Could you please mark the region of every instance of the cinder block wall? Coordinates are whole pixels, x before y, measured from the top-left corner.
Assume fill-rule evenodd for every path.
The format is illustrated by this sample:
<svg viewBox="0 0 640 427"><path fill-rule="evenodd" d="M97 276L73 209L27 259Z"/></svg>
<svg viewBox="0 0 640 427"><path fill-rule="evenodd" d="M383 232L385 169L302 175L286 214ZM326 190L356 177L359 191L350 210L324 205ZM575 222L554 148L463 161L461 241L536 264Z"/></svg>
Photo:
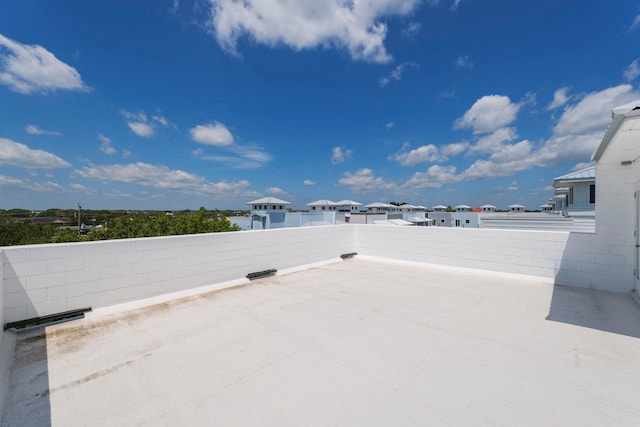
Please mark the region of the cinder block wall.
<svg viewBox="0 0 640 427"><path fill-rule="evenodd" d="M617 292L630 292L634 287L628 269L629 260L627 255L619 253L623 248L597 243L596 234L546 231L468 229L432 227L356 226L357 253L372 256L450 266L528 275L547 278L558 284L592 288Z"/></svg>
<svg viewBox="0 0 640 427"><path fill-rule="evenodd" d="M3 323L90 306L95 308L243 278L251 272L272 268L281 270L336 258L343 253L351 252L387 258L542 277L559 284L586 287L626 293L633 289L633 255L626 246L599 241L596 234L543 231L473 229L357 225L292 228L272 230L66 244L11 247L3 248L2 279L2 314Z"/></svg>
<svg viewBox="0 0 640 427"><path fill-rule="evenodd" d="M96 308L182 290L244 278L248 273L272 268L285 269L339 257L343 253L356 251L353 227L345 226L315 227L134 239L81 243L8 247L2 249L4 253L3 278L3 323L91 306Z"/></svg>
<svg viewBox="0 0 640 427"><path fill-rule="evenodd" d="M602 262L609 260L611 265L616 267L608 270L601 267L599 273L611 273L615 281L625 280L630 285L623 290L633 290L635 281L634 270L636 266L636 251L635 247L636 239L634 232L636 228L636 200L634 196L640 166L636 164L624 166L617 161L609 161L607 154L598 161L596 168L596 236L595 251Z"/></svg>

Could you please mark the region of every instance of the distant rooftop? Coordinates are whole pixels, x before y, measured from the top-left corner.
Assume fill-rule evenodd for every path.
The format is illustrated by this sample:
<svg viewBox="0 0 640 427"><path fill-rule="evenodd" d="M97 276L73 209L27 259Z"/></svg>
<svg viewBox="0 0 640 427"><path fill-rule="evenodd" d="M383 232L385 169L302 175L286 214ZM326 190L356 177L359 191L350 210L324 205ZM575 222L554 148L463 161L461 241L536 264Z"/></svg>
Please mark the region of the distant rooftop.
<svg viewBox="0 0 640 427"><path fill-rule="evenodd" d="M596 173L596 167L594 164L593 166L586 168L558 177L554 179L554 187L560 187L565 186L567 182L593 181L595 181Z"/></svg>
<svg viewBox="0 0 640 427"><path fill-rule="evenodd" d="M553 285L543 281L487 272L472 274L452 269L359 257L292 274L262 279L245 286L196 295L140 308L125 305L88 314L85 319L20 333L16 345L9 398L3 414L2 425L222 425L234 426L331 425L439 425L593 425L636 426L640 417L638 398L640 347L640 311L629 296Z"/></svg>
<svg viewBox="0 0 640 427"><path fill-rule="evenodd" d="M266 197L251 201L246 203L249 204L280 204L284 205L286 204L290 204L290 202L286 201L273 197Z"/></svg>

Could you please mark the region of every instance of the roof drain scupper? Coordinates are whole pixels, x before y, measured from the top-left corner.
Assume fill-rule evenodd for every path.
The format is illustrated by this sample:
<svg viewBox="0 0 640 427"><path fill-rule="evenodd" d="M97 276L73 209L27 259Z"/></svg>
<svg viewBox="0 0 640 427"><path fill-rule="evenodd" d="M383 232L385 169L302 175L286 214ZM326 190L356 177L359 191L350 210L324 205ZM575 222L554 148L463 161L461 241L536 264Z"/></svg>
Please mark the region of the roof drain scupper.
<svg viewBox="0 0 640 427"><path fill-rule="evenodd" d="M358 254L355 252L351 252L353 253L348 253L340 255L340 259L341 257L343 260L352 258L356 256Z"/></svg>
<svg viewBox="0 0 640 427"><path fill-rule="evenodd" d="M21 329L37 326L44 326L79 319L84 318L84 313L92 310L91 306L86 308L83 308L54 314L27 319L19 321L6 323L4 326L5 331L12 328Z"/></svg>
<svg viewBox="0 0 640 427"><path fill-rule="evenodd" d="M250 280L254 280L258 279L275 275L277 271L276 269L268 269L263 271L253 272L246 275L246 278Z"/></svg>

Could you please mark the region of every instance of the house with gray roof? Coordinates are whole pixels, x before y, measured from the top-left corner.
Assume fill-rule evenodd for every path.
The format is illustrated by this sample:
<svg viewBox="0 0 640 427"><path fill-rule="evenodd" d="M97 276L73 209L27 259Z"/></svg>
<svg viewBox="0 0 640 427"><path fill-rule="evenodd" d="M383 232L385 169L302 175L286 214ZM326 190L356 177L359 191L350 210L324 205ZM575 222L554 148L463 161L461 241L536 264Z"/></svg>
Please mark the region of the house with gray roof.
<svg viewBox="0 0 640 427"><path fill-rule="evenodd" d="M594 212L596 200L596 166L595 165L558 177L554 179L553 185L556 190L556 198L562 206L561 211L566 216L572 216L572 213L583 212Z"/></svg>

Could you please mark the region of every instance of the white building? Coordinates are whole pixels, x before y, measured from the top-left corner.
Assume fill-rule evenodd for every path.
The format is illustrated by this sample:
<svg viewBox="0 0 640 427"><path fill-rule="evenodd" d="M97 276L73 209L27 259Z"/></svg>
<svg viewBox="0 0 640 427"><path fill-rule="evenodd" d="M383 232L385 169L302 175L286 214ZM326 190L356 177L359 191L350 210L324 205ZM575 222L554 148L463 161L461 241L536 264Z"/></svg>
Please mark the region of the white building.
<svg viewBox="0 0 640 427"><path fill-rule="evenodd" d="M561 210L565 216L572 216L572 213L585 212L594 212L596 200L596 165L583 169L555 178L553 183L558 199L562 205Z"/></svg>
<svg viewBox="0 0 640 427"><path fill-rule="evenodd" d="M321 211L336 210L336 203L330 200L325 199L321 199L307 204L307 206L309 206L311 211Z"/></svg>
<svg viewBox="0 0 640 427"><path fill-rule="evenodd" d="M524 213L525 211L525 206L518 204L514 204L509 206L509 209L511 213Z"/></svg>
<svg viewBox="0 0 640 427"><path fill-rule="evenodd" d="M496 208L496 206L490 204L486 204L481 206L480 207L482 212L485 213L490 213L495 212Z"/></svg>
<svg viewBox="0 0 640 427"><path fill-rule="evenodd" d="M285 227L286 206L291 203L274 197L265 197L252 201L246 203L252 207L250 215L251 217L251 229L264 229L281 228Z"/></svg>
<svg viewBox="0 0 640 427"><path fill-rule="evenodd" d="M358 202L350 200L341 200L337 202L335 202L335 206L338 211L341 212L348 212L353 213L358 212L359 208L362 204Z"/></svg>
<svg viewBox="0 0 640 427"><path fill-rule="evenodd" d="M393 212L397 208L396 206L381 202L375 202L364 206L367 208L367 212L374 213L382 213Z"/></svg>
<svg viewBox="0 0 640 427"><path fill-rule="evenodd" d="M458 212L469 212L471 209L471 207L467 205L462 204L455 207L457 213Z"/></svg>

